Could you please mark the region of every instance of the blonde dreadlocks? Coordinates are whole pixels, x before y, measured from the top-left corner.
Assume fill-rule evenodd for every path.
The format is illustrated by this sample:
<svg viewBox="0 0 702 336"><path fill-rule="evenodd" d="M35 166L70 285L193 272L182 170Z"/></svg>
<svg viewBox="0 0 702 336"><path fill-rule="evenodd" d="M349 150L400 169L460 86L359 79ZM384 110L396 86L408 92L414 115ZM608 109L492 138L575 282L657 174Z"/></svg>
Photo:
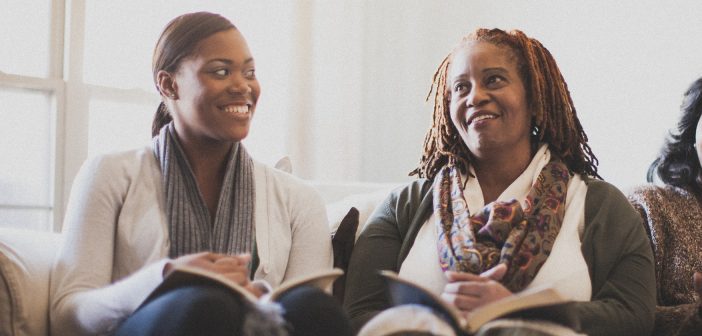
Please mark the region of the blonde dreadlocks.
<svg viewBox="0 0 702 336"><path fill-rule="evenodd" d="M451 121L446 83L448 70L454 53L461 47L473 42L486 42L499 46L507 46L515 54L520 75L527 91L527 97L533 116L535 131L533 141L547 143L551 152L560 157L572 172L601 178L597 172L598 161L587 143L587 137L579 121L566 83L552 55L539 41L528 37L521 31L515 30L508 32L498 29L478 29L477 31L463 38L459 46L442 61L433 77L433 82L427 97L427 102L434 92L433 124L425 137L423 154L419 166L409 174L433 179L437 172L450 161L454 161L464 173L473 158Z"/></svg>

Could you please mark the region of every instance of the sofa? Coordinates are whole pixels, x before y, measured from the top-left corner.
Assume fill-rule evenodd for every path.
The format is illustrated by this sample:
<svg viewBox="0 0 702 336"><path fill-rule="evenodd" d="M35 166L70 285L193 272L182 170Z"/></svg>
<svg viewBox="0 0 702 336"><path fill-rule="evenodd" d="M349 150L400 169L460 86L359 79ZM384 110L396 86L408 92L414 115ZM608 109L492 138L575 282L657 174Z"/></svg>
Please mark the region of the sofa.
<svg viewBox="0 0 702 336"><path fill-rule="evenodd" d="M62 241L60 233L6 228L0 227L0 336L23 336L48 335L49 278L54 256L59 249ZM358 232L356 225L364 223L377 204L383 200L397 184L351 183L312 183L325 199L335 253L335 266L344 268ZM335 285L335 296L343 295L343 288L339 288ZM341 222L347 223L339 229ZM343 281L338 283L343 287ZM348 240L349 235L354 238Z"/></svg>

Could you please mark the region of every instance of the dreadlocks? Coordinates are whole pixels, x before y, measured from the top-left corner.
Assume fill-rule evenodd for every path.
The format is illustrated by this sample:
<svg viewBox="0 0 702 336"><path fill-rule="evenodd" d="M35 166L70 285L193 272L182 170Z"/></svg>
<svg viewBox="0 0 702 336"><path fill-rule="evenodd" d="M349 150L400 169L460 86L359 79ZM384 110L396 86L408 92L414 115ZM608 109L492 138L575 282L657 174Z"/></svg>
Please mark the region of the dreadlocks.
<svg viewBox="0 0 702 336"><path fill-rule="evenodd" d="M551 152L560 157L572 172L601 178L597 172L598 161L587 143L588 139L579 121L566 83L552 55L541 43L518 30L508 32L498 29L478 29L477 31L463 38L459 46L444 59L434 74L432 85L426 99L428 101L434 92L433 123L424 140L424 149L419 166L409 174L433 179L437 172L450 161L455 163L464 173L473 157L451 121L446 81L453 54L460 48L472 42L487 42L495 45L508 47L515 55L520 75L524 83L530 109L533 113L534 133L533 141L547 143Z"/></svg>

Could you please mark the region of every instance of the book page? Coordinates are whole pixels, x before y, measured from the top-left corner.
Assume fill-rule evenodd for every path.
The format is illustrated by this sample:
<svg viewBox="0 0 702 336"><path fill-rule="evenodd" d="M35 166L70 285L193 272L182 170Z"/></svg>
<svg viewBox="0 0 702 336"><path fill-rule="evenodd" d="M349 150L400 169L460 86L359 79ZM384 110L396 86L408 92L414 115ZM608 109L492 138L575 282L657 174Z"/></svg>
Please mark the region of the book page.
<svg viewBox="0 0 702 336"><path fill-rule="evenodd" d="M175 266L172 270L144 301L141 306L151 301L157 297L175 288L192 285L215 285L228 287L245 298L254 302L258 300L256 296L243 287L220 274L199 268L184 266Z"/></svg>
<svg viewBox="0 0 702 336"><path fill-rule="evenodd" d="M546 286L535 287L493 302L478 308L467 314L462 313L459 309L447 303L437 295L406 279L400 278L396 273L389 271L381 271L381 275L386 279L393 305L410 304L420 304L433 309L437 315L457 329L462 329L474 333L484 324L498 317L524 309L550 305L566 302L565 297L552 287Z"/></svg>
<svg viewBox="0 0 702 336"><path fill-rule="evenodd" d="M271 292L259 298L245 288L227 278L223 275L198 268L185 266L176 266L155 290L153 290L140 306L142 306L159 296L173 289L184 286L193 285L209 285L224 286L229 288L249 301L256 302L260 300L273 301L290 289L303 285L309 285L317 287L328 292L332 284L339 276L343 275L343 271L340 269L327 270L290 280L285 282Z"/></svg>
<svg viewBox="0 0 702 336"><path fill-rule="evenodd" d="M569 301L560 293L556 289L549 286L540 286L534 287L482 306L474 310L467 315L464 328L470 332L475 332L484 324L498 317L524 309L552 305Z"/></svg>
<svg viewBox="0 0 702 336"><path fill-rule="evenodd" d="M283 282L280 286L276 288L268 295L266 295L266 300L275 301L286 292L293 288L305 285L316 287L330 294L333 282L345 273L340 268L335 268L331 270L327 270L300 277Z"/></svg>

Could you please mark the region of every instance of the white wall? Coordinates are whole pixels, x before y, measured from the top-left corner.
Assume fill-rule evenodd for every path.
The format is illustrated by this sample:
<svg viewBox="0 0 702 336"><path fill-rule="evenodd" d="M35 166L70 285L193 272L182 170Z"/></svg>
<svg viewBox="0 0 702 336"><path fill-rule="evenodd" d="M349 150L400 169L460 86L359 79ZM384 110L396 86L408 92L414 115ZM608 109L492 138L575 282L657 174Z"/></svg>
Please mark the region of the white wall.
<svg viewBox="0 0 702 336"><path fill-rule="evenodd" d="M702 75L702 2L694 1L515 1L395 1L314 2L312 14L315 22L308 42L312 47L313 90L309 92L312 104L305 106L294 106L314 116L314 126L297 129L290 134L290 141L294 141L296 131L313 138L308 158L294 161L308 177L326 180L403 181L418 162L424 134L430 124L431 105L423 103L435 68L461 37L479 27L517 28L541 41L555 57L570 88L578 114L590 139L590 144L600 161L600 173L607 180L624 189L644 182L646 169L657 153L668 129L674 126L683 91L694 79Z"/></svg>
<svg viewBox="0 0 702 336"><path fill-rule="evenodd" d="M124 146L148 141L150 122L157 98L151 83L149 61L158 31L173 17L188 11L209 10L226 15L244 32L256 60L263 92L249 138L245 142L254 157L271 165L282 155L291 155L295 175L320 181L400 182L410 180L406 174L418 164L424 135L430 124L431 105L423 102L436 67L462 36L479 27L519 28L542 42L554 55L568 83L581 120L600 163L600 175L624 189L644 181L646 168L658 151L667 130L674 125L684 88L702 73L702 1L675 1L673 6L657 1L492 1L458 0L425 1L415 0L268 0L259 2L224 0L164 2L149 2L150 6L166 6L161 10L142 10L139 0L106 3L83 0L71 0L68 11L66 66L65 126L59 129L59 146L65 144L57 162L63 168L56 187L66 200L73 177L91 149L116 149L119 135ZM115 130L134 129L143 139L122 131L107 138L95 125L112 125L116 120L125 125L114 125ZM138 110L148 117L126 118L123 109ZM92 101L124 103L111 109ZM93 32L96 25L112 34ZM108 142L93 145L102 138Z"/></svg>

